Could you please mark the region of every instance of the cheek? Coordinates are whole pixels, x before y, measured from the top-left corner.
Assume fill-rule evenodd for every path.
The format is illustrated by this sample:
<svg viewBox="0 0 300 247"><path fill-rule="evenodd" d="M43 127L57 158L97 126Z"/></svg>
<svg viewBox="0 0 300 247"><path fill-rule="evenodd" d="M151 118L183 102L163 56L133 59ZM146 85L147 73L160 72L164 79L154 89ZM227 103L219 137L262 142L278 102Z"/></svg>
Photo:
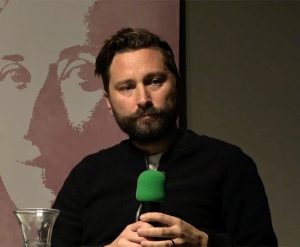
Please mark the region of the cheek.
<svg viewBox="0 0 300 247"><path fill-rule="evenodd" d="M119 99L111 101L111 106L115 112L119 114L119 115L126 116L132 114L136 109L131 101L123 98L124 99Z"/></svg>
<svg viewBox="0 0 300 247"><path fill-rule="evenodd" d="M175 100L175 90L169 90L161 94L155 99L154 106L160 108L164 108L166 106L170 107L174 102Z"/></svg>

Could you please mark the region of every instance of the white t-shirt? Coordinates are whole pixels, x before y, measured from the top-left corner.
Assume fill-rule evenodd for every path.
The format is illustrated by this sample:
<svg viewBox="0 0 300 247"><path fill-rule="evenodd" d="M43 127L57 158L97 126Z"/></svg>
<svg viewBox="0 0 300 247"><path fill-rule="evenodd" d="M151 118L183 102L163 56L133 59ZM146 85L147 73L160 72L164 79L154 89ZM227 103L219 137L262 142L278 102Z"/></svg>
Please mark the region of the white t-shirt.
<svg viewBox="0 0 300 247"><path fill-rule="evenodd" d="M149 170L157 170L159 163L161 157L163 153L158 153L158 154L147 156L147 159Z"/></svg>

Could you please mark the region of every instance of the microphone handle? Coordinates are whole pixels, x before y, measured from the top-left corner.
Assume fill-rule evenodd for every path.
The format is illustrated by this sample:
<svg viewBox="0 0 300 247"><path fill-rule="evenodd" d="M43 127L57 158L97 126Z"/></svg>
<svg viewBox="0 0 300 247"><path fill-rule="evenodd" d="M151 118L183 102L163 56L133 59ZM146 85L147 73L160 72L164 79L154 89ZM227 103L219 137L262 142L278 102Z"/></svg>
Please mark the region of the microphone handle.
<svg viewBox="0 0 300 247"><path fill-rule="evenodd" d="M141 215L148 212L161 212L161 203L159 202L142 202L141 205L137 219L139 219L140 215ZM149 222L152 226L156 227L159 226L159 223L155 222Z"/></svg>
<svg viewBox="0 0 300 247"><path fill-rule="evenodd" d="M160 212L161 210L161 203L159 202L142 202L141 213L139 214L141 214L149 212Z"/></svg>

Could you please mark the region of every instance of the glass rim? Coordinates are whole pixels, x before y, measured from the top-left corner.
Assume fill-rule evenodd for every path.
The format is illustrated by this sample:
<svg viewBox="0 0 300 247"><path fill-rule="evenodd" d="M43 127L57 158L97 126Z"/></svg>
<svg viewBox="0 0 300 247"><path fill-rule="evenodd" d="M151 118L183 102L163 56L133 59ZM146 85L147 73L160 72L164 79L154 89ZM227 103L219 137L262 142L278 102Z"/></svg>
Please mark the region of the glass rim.
<svg viewBox="0 0 300 247"><path fill-rule="evenodd" d="M30 214L43 213L57 213L57 215L60 211L58 209L46 208L21 208L19 209L15 209L14 211L15 215L17 213L26 213Z"/></svg>

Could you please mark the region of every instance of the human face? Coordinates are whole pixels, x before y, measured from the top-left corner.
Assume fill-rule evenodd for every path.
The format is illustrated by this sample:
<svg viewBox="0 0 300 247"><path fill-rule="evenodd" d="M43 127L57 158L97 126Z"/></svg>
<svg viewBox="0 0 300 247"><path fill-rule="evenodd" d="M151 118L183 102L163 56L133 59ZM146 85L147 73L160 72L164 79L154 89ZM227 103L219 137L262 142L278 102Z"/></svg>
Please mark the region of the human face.
<svg viewBox="0 0 300 247"><path fill-rule="evenodd" d="M170 72L165 65L163 57L161 53L158 49L150 48L126 52L116 54L112 61L109 72L110 76L108 96L108 105L115 117L117 122L122 130L127 133L132 140L142 143L146 143L155 141L165 137L165 135L175 127L177 112L176 89L174 76Z"/></svg>
<svg viewBox="0 0 300 247"><path fill-rule="evenodd" d="M87 43L86 38L87 29L84 19L92 1L81 1L74 3L55 1L16 1L10 0L0 14L0 107L1 117L0 140L1 153L0 160L0 173L5 187L13 202L19 207L49 207L54 195L53 191L44 186L47 182L45 178L46 170L40 167L45 166L50 162L34 166L27 164L42 154L43 150L31 139L32 131L28 134L32 120L40 117L41 113L36 111L38 107L38 98L52 106L56 105L61 111L52 111L52 115L47 116L46 120L56 118L56 124L49 125L45 128L35 129L41 137L42 130L46 129L48 133L61 127L60 121L62 117L58 116L58 112L66 112L66 118L72 128L82 130L84 125L91 116L96 104L100 101L102 94L100 87L94 87L89 84L85 74L93 74L88 71L84 74L82 70L90 66L93 70L94 57L93 50ZM52 147L55 139L45 138L44 144ZM57 100L48 100L53 94L58 94ZM72 16L65 13L66 8L70 9ZM53 25L54 19L59 25ZM60 170L56 173L61 174Z"/></svg>

